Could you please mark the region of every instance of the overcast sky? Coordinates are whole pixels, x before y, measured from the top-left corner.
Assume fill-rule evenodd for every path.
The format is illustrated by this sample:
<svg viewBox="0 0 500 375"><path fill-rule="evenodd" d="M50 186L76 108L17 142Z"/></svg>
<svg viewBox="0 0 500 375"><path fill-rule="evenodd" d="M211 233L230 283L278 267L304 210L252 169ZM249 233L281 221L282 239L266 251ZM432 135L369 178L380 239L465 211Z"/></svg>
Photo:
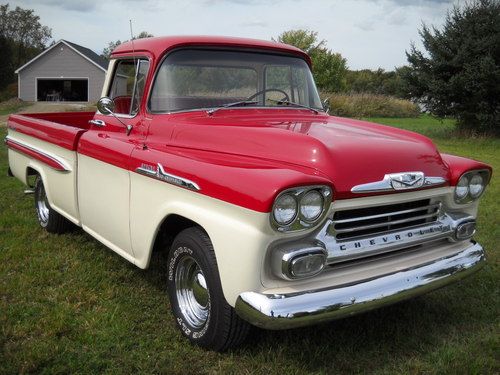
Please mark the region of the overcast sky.
<svg viewBox="0 0 500 375"><path fill-rule="evenodd" d="M325 39L329 48L347 58L349 69L378 68L389 70L406 63L405 53L412 41L421 46L418 30L423 23L438 26L443 24L447 10L461 0L241 0L35 0L11 1L11 7L19 6L34 9L41 18L41 23L52 28L52 35L55 40L64 39L88 47L99 54L110 40L125 40L130 38L129 19L133 20L134 34L144 30L155 35L191 35L195 34L237 36L264 39L271 39L286 30L301 28L317 31L321 39Z"/></svg>

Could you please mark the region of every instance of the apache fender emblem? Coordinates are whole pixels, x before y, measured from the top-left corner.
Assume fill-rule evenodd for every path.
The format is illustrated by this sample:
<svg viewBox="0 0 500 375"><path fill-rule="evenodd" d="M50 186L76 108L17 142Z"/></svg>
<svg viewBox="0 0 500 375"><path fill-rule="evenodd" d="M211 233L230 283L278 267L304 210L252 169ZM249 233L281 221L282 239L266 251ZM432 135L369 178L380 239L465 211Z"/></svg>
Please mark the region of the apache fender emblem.
<svg viewBox="0 0 500 375"><path fill-rule="evenodd" d="M155 166L143 163L141 166L136 169L136 172L165 182L192 190L200 191L200 187L196 183L192 181L176 175L172 174L166 172L163 166L159 163Z"/></svg>
<svg viewBox="0 0 500 375"><path fill-rule="evenodd" d="M424 172L403 172L399 173L386 174L382 180L359 185L354 186L350 192L357 193L383 192L388 191L417 189L423 187L427 187L435 185L441 185L447 182L446 178L438 177L425 177Z"/></svg>

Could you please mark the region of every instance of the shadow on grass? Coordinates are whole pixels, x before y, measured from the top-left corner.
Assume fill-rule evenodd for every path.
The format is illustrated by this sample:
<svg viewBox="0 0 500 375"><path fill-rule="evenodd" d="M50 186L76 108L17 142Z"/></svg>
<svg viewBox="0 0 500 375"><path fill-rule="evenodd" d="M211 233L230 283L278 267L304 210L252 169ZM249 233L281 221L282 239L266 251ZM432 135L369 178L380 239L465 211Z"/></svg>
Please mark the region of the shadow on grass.
<svg viewBox="0 0 500 375"><path fill-rule="evenodd" d="M384 369L388 363L405 362L419 353L431 352L445 336L453 330L459 319L469 315L471 321L463 321L467 325L476 319L474 310L469 306L458 303L459 309L449 300L455 298L439 290L424 296L419 297L365 313L319 325L283 331L270 331L252 327L249 336L242 346L225 354L245 360L254 361L258 357L264 369L276 361L290 364L292 368L301 368L305 371L334 372L347 372L358 371L362 373ZM166 294L167 272L166 262L167 252L154 253L149 271L143 275L150 285ZM255 372L261 372L256 367Z"/></svg>

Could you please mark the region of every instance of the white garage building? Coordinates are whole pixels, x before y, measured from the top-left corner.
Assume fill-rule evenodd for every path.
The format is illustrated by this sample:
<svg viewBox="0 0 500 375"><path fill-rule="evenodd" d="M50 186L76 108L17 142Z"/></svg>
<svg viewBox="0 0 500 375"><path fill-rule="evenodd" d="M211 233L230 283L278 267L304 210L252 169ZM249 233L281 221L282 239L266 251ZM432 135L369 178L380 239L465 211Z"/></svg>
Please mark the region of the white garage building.
<svg viewBox="0 0 500 375"><path fill-rule="evenodd" d="M96 102L100 97L107 67L108 61L91 50L82 46L64 40L60 40L24 65L16 70L18 77L18 97L25 101L55 101L78 102Z"/></svg>

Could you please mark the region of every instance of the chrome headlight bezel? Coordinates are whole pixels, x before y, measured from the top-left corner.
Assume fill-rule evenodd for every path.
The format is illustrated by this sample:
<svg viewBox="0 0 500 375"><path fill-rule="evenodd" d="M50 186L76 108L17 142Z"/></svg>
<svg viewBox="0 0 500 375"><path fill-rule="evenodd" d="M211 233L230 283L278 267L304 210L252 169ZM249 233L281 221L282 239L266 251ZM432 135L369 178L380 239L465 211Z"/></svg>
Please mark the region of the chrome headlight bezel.
<svg viewBox="0 0 500 375"><path fill-rule="evenodd" d="M279 226L280 225L285 226L291 224L295 220L298 213L299 207L296 197L294 195L287 193L278 196L275 201L273 205L272 214L273 218ZM278 206L289 204L294 207L289 207L290 211L289 215L289 219L285 220L280 220L276 214ZM286 203L284 201L288 199L290 201Z"/></svg>
<svg viewBox="0 0 500 375"><path fill-rule="evenodd" d="M326 185L312 185L308 186L304 186L287 189L283 191L275 198L270 214L270 219L271 225L276 231L284 233L285 232L292 232L308 229L313 227L320 223L327 213L331 203L333 194L332 189ZM283 195L289 195L293 197L297 203L297 211L293 220L286 224L279 223L276 219L274 215L276 204ZM321 194L323 201L321 213L317 217L312 219L306 218L302 212L301 207L302 198L312 191L315 190Z"/></svg>
<svg viewBox="0 0 500 375"><path fill-rule="evenodd" d="M455 203L460 204L466 204L478 200L483 194L490 180L491 175L489 170L484 169L482 170L474 170L463 173L458 180L456 185L454 189L454 199ZM470 186L472 179L477 176L481 176L482 182L483 189L477 194L472 194ZM457 187L461 181L467 181L467 194L460 198L457 194Z"/></svg>

